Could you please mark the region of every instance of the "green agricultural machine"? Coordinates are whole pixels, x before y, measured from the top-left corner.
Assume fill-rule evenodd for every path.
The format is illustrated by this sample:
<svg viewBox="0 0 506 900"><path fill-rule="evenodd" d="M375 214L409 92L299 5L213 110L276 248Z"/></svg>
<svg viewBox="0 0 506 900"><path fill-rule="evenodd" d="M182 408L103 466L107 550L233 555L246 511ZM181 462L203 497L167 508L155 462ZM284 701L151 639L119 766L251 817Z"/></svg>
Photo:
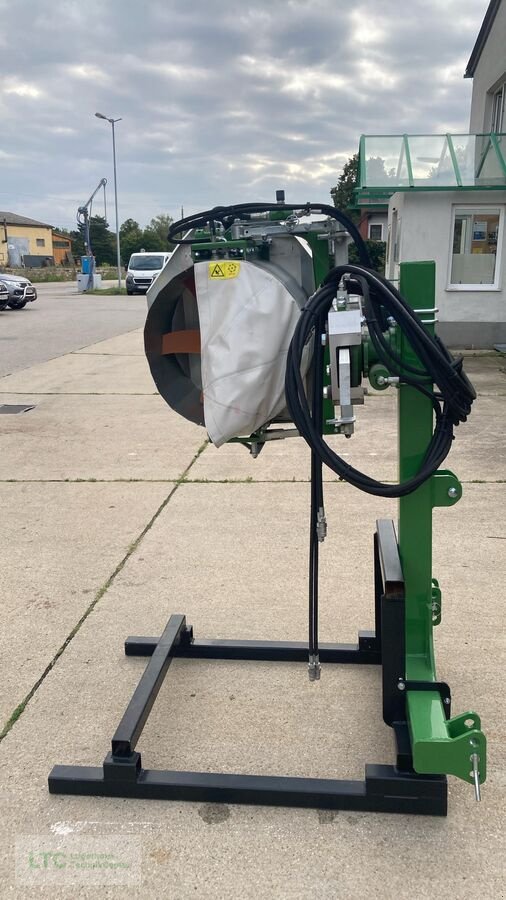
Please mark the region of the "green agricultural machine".
<svg viewBox="0 0 506 900"><path fill-rule="evenodd" d="M270 441L304 438L311 451L311 498L309 551L309 642L197 639L183 614L172 614L160 638L129 637L125 643L126 655L149 657L146 669L112 740L112 748L101 767L55 766L48 781L52 793L224 802L443 815L447 812L447 774L473 784L477 800L486 775L486 741L476 712L452 714L450 687L436 676L432 631L441 621L441 591L432 571L432 512L435 507L454 506L463 495L459 479L443 465L454 438L454 429L466 421L476 394L461 365L436 336L435 267L431 261L401 264L399 288L372 270L365 245L354 224L335 208L320 204L286 204L280 191L275 202L218 207L174 223L168 235L177 248L149 292L144 348L158 392L177 413L204 427L216 447L229 442L243 443L255 458ZM363 664L381 666L383 720L393 731L396 751L393 765L367 764L364 781L144 769L135 746L172 660L178 658L307 662L310 681L318 682L323 664ZM320 644L318 636L318 589L319 547L327 537L322 472L324 465L355 487L375 496L398 498L398 522L380 519L374 535L374 631L359 632L357 644ZM325 437L338 434L350 440L356 425L356 406L367 402L366 387L397 392L399 483L382 483L354 468L336 453ZM348 264L348 242L355 242L360 264Z"/></svg>

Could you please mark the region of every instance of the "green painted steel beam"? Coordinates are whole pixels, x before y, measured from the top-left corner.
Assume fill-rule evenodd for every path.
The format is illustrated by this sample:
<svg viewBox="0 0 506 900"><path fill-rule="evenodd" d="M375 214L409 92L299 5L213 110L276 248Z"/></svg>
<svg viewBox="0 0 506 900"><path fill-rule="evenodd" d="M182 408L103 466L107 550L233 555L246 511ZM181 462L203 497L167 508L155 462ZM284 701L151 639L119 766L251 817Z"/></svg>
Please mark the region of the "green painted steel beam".
<svg viewBox="0 0 506 900"><path fill-rule="evenodd" d="M318 234L313 232L309 232L303 236L312 250L313 268L315 286L318 287L329 272L330 264L330 254L328 241L320 239Z"/></svg>
<svg viewBox="0 0 506 900"><path fill-rule="evenodd" d="M406 605L406 624L405 628L406 656L405 679L429 682L437 681L433 642L432 513L434 506L451 506L458 502L463 492L459 480L449 471L439 471L426 483L399 501L399 551L405 581ZM447 721L439 691L407 691L407 713L412 746L414 770L420 773L453 774L472 784L472 756L475 752L479 758L480 783L486 779L486 739L481 731L480 718L470 711ZM433 432L433 411L430 399L409 385L400 383L398 394L399 476L402 481L411 477L418 471ZM430 262L400 264L400 292L413 308L429 310L435 306L435 264ZM398 340L403 363L420 366L419 360L402 334ZM421 318L434 319L433 313L427 313ZM435 326L431 323L426 326L432 334Z"/></svg>
<svg viewBox="0 0 506 900"><path fill-rule="evenodd" d="M331 266L330 254L328 241L319 239L317 234L309 232L305 237L311 249L313 257L313 270L315 287L319 286L328 273ZM324 399L323 404L323 420L322 429L324 434L334 434L334 428L326 424L327 420L333 419L335 415L334 407L331 399ZM330 384L330 378L326 373L326 369L330 362L329 350L327 345L324 355L324 384ZM320 336L316 335L314 340L319 340Z"/></svg>
<svg viewBox="0 0 506 900"><path fill-rule="evenodd" d="M218 250L227 251L231 249L245 249L252 246L252 243L246 239L236 240L227 239L226 241L213 241L203 242L203 241L192 243L192 252L195 250Z"/></svg>

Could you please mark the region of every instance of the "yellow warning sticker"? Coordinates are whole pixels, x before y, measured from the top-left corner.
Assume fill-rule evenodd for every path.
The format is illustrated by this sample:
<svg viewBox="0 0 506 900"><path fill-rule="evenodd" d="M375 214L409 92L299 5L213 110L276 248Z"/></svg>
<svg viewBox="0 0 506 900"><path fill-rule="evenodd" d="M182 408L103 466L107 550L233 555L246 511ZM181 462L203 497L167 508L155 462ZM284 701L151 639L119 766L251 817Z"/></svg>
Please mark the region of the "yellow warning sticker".
<svg viewBox="0 0 506 900"><path fill-rule="evenodd" d="M208 266L209 278L214 279L229 279L237 277L240 271L240 262L236 262L227 260L221 260L223 261L209 263Z"/></svg>

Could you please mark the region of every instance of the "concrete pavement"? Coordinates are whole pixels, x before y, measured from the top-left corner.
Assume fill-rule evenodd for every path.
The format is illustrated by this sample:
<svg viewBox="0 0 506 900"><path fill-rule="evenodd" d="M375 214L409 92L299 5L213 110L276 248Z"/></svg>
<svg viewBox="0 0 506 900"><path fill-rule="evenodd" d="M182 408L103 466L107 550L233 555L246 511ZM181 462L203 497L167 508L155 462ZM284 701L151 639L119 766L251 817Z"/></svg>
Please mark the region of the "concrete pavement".
<svg viewBox="0 0 506 900"><path fill-rule="evenodd" d="M0 402L34 402L33 412L0 418L3 464L0 485L4 523L2 588L4 628L0 661L1 713L7 729L0 745L2 896L185 898L392 898L504 896L505 707L503 692L506 464L504 454L506 367L501 357L470 357L466 368L481 393L469 422L461 426L448 464L464 482L464 497L456 508L435 511L435 571L443 590L443 621L436 634L439 676L452 685L455 711L477 710L489 739L489 776L479 806L470 787L452 778L448 820L352 813L49 796L46 777L54 763L100 764L145 663L124 657L122 646L126 634L159 634L171 612L186 613L198 636L306 639L308 450L299 439L266 447L256 462L238 445L216 449L206 444L204 431L174 415L156 394L143 355L139 330L32 366L0 380ZM372 667L324 667L321 683L309 685L304 665L176 661L163 685L138 747L146 766L362 778L364 763L392 761L391 733L381 721L379 672ZM372 627L372 534L376 517L395 516L395 503L361 494L327 473L329 536L322 550L321 640L355 640L357 629ZM48 871L29 869L28 855L46 840L84 853L92 837L104 853L121 845L142 858L140 881L120 886L93 883L92 873L82 872L77 886L48 881ZM394 477L395 399L389 392L367 398L356 436L343 447L355 464L383 478Z"/></svg>
<svg viewBox="0 0 506 900"><path fill-rule="evenodd" d="M0 311L0 377L90 345L94 343L139 327L145 319L146 302L144 297L106 296L78 294L75 282L50 282L36 285L39 299L18 311L10 310ZM115 282L104 282L106 286Z"/></svg>

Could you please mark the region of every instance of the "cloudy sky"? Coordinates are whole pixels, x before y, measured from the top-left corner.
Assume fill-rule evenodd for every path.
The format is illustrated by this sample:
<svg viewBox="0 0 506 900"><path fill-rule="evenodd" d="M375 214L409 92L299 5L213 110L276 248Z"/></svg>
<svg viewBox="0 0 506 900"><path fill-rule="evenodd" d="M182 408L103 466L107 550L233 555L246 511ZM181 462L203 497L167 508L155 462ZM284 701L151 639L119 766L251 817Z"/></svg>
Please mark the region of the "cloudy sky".
<svg viewBox="0 0 506 900"><path fill-rule="evenodd" d="M108 179L108 218L114 226L110 124L93 117L96 111L122 119L117 126L119 222L131 216L143 224L162 211L178 218L182 204L186 214L221 203L272 199L277 188L285 188L287 200L330 202L329 193L349 156L357 150L360 134L467 132L472 82L462 77L489 0L250 0L58 0L0 0L0 208L69 228L74 227L76 207L87 199L102 176ZM103 213L98 199L93 212Z"/></svg>

